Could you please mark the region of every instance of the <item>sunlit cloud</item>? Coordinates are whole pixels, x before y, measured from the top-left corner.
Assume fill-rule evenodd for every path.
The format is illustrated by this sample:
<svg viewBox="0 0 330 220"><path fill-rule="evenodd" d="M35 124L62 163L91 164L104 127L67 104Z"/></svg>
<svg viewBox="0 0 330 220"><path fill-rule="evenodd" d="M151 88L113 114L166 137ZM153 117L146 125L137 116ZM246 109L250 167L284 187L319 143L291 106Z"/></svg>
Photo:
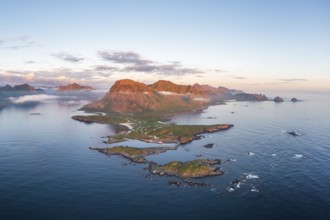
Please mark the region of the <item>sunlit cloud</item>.
<svg viewBox="0 0 330 220"><path fill-rule="evenodd" d="M60 81L64 81L68 79L67 77L62 75L63 76L60 76L56 77L56 80Z"/></svg>
<svg viewBox="0 0 330 220"><path fill-rule="evenodd" d="M28 83L36 85L45 85L56 86L74 82L79 83L87 83L95 88L99 85L109 84L118 79L125 77L133 78L138 77L146 78L143 80L148 80L147 78L154 77L175 76L179 77L188 75L198 77L202 77L208 71L197 68L188 67L177 61L171 61L164 63L153 61L145 58L139 54L134 52L110 51L100 51L96 54L104 61L97 60L90 63L84 63L84 67L80 66L76 66L55 68L40 68L39 70L37 65L31 65L30 69L22 70L0 70L0 82L5 82L9 84L13 84ZM73 63L77 63L85 59L84 58L67 53L58 53L56 54L52 54L52 56L63 61ZM24 64L39 64L34 60L27 60ZM103 61L109 62L108 64Z"/></svg>
<svg viewBox="0 0 330 220"><path fill-rule="evenodd" d="M35 74L33 73L27 73L29 74L25 75L25 79L28 81L34 81L35 79Z"/></svg>

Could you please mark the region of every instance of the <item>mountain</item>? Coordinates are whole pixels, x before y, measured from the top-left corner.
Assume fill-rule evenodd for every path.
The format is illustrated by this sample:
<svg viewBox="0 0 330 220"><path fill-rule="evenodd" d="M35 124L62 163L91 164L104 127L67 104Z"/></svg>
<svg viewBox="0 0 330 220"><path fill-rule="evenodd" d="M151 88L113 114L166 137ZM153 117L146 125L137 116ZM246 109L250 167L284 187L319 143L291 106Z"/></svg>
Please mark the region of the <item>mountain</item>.
<svg viewBox="0 0 330 220"><path fill-rule="evenodd" d="M73 84L69 84L65 86L60 86L58 87L58 91L69 91L84 90L92 90L94 89L90 86L82 86L76 83L71 83Z"/></svg>
<svg viewBox="0 0 330 220"><path fill-rule="evenodd" d="M149 86L149 87L157 91L162 92L170 92L180 94L192 94L197 96L201 96L205 97L206 96L216 95L220 92L215 88L208 85L206 85L194 84L193 86L189 85L178 85L170 81L162 80L160 80Z"/></svg>
<svg viewBox="0 0 330 220"><path fill-rule="evenodd" d="M224 87L220 87L216 88L208 85L202 85L198 84L190 85L179 85L169 81L164 80L160 80L152 84L148 85L128 79L117 80L104 97L99 100L86 105L82 109L89 111L99 111L117 113L158 113L166 114L193 111L203 109L209 105L222 102L226 99L235 99L239 101L263 101L268 99L265 95L259 94L248 94L240 91L228 89Z"/></svg>
<svg viewBox="0 0 330 220"><path fill-rule="evenodd" d="M109 91L102 99L91 103L83 107L84 110L91 111L99 111L121 113L145 113L156 112L165 114L168 113L190 111L204 108L206 104L202 101L196 100L188 93L183 93L184 86L177 85L168 81L150 85L148 85L128 79L125 79L116 81ZM166 88L166 92L170 92L165 94L160 92L165 90L161 88Z"/></svg>
<svg viewBox="0 0 330 220"><path fill-rule="evenodd" d="M21 85L9 86L11 85L6 85L2 87L0 87L0 91L12 92L17 91L25 91L34 92L36 91L35 88L27 84L19 84Z"/></svg>
<svg viewBox="0 0 330 220"><path fill-rule="evenodd" d="M192 87L189 85L178 85L170 81L162 80L160 80L156 82L155 83L150 85L150 88L157 91L162 92L170 92L180 94L186 94L190 91L188 90Z"/></svg>

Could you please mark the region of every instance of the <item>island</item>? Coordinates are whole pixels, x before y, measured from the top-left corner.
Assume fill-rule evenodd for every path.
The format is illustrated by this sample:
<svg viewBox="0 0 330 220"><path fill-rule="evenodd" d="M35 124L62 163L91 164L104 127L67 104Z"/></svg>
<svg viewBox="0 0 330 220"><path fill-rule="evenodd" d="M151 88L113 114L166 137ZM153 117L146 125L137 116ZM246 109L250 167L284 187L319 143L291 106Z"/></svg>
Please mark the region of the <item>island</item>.
<svg viewBox="0 0 330 220"><path fill-rule="evenodd" d="M279 103L284 101L283 98L282 98L278 96L274 98L273 101L277 103Z"/></svg>
<svg viewBox="0 0 330 220"><path fill-rule="evenodd" d="M224 131L233 127L233 124L187 125L181 125L168 122L170 117L176 114L188 113L201 111L211 105L222 103L225 97L234 97L231 93L236 90L230 90L223 87L216 88L205 85L194 84L193 86L187 85L178 85L168 81L160 80L153 84L149 85L131 80L126 79L117 81L103 98L83 106L81 110L91 113L96 113L93 115L76 115L71 118L75 120L86 123L92 123L111 124L115 126L116 134L109 136L105 144L113 144L130 140L137 140L153 144L153 146L141 148L122 145L103 148L97 147L90 147L90 149L108 155L121 155L134 163L149 164L149 172L154 175L167 176L174 176L180 178L199 178L209 176L218 176L224 174L213 165L220 164L220 159L202 159L183 162L179 161L174 161L161 165L147 159L146 156L160 154L170 150L177 150L179 146L190 143L191 142L203 138L203 134ZM247 95L248 98L254 97L258 100L264 100L267 98L262 95ZM172 146L164 145L167 143L173 143ZM97 113L102 111L102 115ZM200 184L204 186L208 184Z"/></svg>
<svg viewBox="0 0 330 220"><path fill-rule="evenodd" d="M294 97L293 97L291 100L291 102L298 102L303 101L298 99Z"/></svg>

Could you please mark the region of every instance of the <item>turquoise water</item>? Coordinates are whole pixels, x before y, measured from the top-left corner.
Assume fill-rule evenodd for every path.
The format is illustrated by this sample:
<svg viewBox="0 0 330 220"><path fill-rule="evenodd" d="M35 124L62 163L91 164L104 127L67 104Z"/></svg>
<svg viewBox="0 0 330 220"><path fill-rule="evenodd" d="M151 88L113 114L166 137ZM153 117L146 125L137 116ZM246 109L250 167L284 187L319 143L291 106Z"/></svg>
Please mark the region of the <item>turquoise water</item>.
<svg viewBox="0 0 330 220"><path fill-rule="evenodd" d="M145 165L136 165L119 156L107 156L87 148L91 146L105 147L102 137L115 133L111 125L85 124L70 119L72 115L81 114L77 110L82 103L52 99L39 104L7 107L0 111L0 219L170 219L317 219L328 219L330 202L330 162L330 119L329 114L330 104L328 95L316 94L307 96L297 96L305 101L296 103L250 102L229 102L225 105L213 106L201 113L176 116L171 121L180 124L200 124L231 123L235 125L232 129L222 132L206 134L205 138L180 147L177 151L169 151L160 155L148 156L149 160L164 163L174 160L185 160L197 159L196 155L202 155L202 158L235 159L219 166L226 173L222 176L196 180L213 184L214 187L178 187L167 185L169 177L159 177L145 178ZM234 179L240 178L245 172L259 178L247 179L231 192L228 187ZM289 135L287 130L295 130L301 135L296 137ZM145 146L145 144L134 141L127 143L134 146ZM215 143L211 150L202 146L208 143ZM31 113L40 113L40 115L31 115Z"/></svg>

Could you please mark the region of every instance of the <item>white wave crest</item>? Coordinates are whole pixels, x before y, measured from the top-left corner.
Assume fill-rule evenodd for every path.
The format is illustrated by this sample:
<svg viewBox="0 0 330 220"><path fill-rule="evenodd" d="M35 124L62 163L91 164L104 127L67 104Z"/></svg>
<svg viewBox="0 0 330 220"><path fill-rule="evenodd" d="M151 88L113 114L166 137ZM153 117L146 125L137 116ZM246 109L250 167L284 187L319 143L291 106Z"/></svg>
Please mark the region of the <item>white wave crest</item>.
<svg viewBox="0 0 330 220"><path fill-rule="evenodd" d="M245 173L244 175L246 178L247 179L259 179L259 176L254 174L249 173Z"/></svg>
<svg viewBox="0 0 330 220"><path fill-rule="evenodd" d="M293 158L298 159L303 157L303 155L299 154L295 154L293 157Z"/></svg>

